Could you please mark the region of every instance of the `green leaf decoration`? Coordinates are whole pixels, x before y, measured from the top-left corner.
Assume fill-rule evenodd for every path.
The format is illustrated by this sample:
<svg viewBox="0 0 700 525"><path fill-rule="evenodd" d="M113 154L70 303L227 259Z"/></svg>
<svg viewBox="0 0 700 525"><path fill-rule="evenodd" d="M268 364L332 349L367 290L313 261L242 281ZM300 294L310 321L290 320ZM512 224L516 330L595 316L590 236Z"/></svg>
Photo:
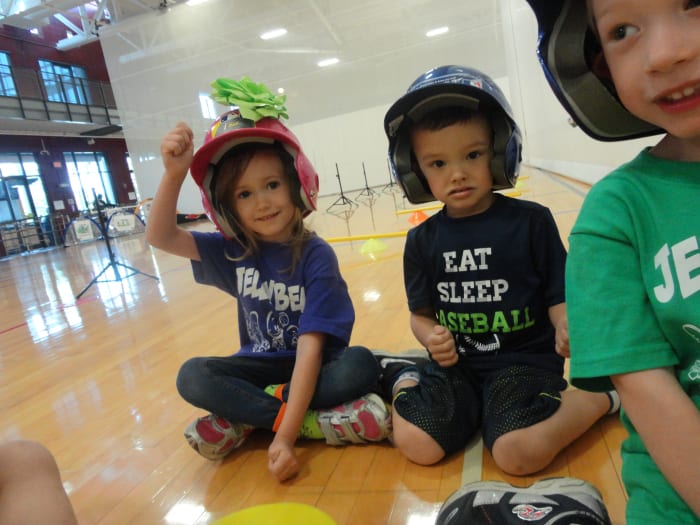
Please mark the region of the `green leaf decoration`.
<svg viewBox="0 0 700 525"><path fill-rule="evenodd" d="M289 119L285 105L286 95L275 95L263 83L256 83L244 76L240 81L224 78L218 78L211 85L213 91L210 96L215 102L230 106L237 106L243 117L256 122L263 118L269 117L279 119Z"/></svg>

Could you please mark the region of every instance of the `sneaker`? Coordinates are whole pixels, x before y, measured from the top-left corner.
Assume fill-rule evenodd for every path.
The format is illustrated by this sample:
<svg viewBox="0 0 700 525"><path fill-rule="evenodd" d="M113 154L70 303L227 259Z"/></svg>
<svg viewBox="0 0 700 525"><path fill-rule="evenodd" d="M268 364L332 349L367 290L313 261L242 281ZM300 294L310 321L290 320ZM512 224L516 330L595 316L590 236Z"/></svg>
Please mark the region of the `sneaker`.
<svg viewBox="0 0 700 525"><path fill-rule="evenodd" d="M436 520L435 525L520 525L524 522L536 522L549 525L612 525L600 493L594 486L583 480L566 477L540 480L527 487L516 487L504 482L486 481L472 483L465 485L450 496L441 507Z"/></svg>
<svg viewBox="0 0 700 525"><path fill-rule="evenodd" d="M184 433L186 439L190 446L202 456L210 460L218 460L223 458L233 450L241 445L252 431L253 427L238 423L233 424L224 419L213 414L194 420L186 429Z"/></svg>
<svg viewBox="0 0 700 525"><path fill-rule="evenodd" d="M371 393L351 402L326 410L319 410L318 422L327 443L331 445L343 445L351 443L357 443L378 442L389 437L391 430L391 417L390 412L383 400L376 394Z"/></svg>
<svg viewBox="0 0 700 525"><path fill-rule="evenodd" d="M380 388L380 394L387 399L393 399L394 395L393 388L396 383L401 379L412 379L416 381L420 380L420 374L419 369L431 360L427 357L427 352L405 353L393 353L373 351L381 370L379 382Z"/></svg>

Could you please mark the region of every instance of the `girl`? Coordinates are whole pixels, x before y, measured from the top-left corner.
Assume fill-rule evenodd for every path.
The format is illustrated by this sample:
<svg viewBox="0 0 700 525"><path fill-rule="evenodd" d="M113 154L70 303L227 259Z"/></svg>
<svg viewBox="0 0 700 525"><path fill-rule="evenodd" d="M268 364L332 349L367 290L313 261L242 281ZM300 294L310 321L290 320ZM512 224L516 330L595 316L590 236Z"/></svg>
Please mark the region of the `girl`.
<svg viewBox="0 0 700 525"><path fill-rule="evenodd" d="M239 446L254 428L265 428L276 432L268 451L268 468L280 482L296 475L300 468L293 447L297 437L324 439L333 445L379 441L388 436L390 419L386 406L376 394L367 394L378 379L380 370L372 353L364 347L347 347L354 321L354 310L333 249L304 226L303 217L315 209L318 177L294 135L276 118L254 114L239 102L239 107L222 115L213 124L202 147L193 155L193 132L185 123L180 123L162 138L161 151L165 172L154 199L147 227L147 240L153 246L191 260L194 277L200 283L215 286L237 298L241 351L229 357L202 357L190 359L181 368L176 382L180 394L189 402L212 413L191 423L184 433L190 445L207 459L220 459ZM202 193L204 206L219 231L214 233L191 232L176 225L176 202L188 168Z"/></svg>

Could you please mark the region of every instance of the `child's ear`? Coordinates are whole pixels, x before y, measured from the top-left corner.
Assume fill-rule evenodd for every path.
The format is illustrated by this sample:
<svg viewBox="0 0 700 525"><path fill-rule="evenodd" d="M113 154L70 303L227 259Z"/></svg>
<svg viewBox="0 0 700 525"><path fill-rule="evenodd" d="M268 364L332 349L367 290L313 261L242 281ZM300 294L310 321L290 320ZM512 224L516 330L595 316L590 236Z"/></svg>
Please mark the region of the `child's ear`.
<svg viewBox="0 0 700 525"><path fill-rule="evenodd" d="M591 70L595 76L603 80L612 80L612 76L603 52L599 51L594 57L591 64Z"/></svg>

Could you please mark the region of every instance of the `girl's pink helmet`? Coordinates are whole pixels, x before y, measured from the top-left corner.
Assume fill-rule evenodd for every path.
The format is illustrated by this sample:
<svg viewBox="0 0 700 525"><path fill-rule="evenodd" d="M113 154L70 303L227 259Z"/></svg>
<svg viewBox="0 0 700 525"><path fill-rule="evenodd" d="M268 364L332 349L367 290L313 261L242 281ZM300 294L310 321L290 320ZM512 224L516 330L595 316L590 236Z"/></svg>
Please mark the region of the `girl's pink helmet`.
<svg viewBox="0 0 700 525"><path fill-rule="evenodd" d="M310 161L303 152L300 143L293 133L276 118L262 118L256 122L242 117L238 108L234 108L218 117L211 126L205 136L203 145L195 152L190 169L191 174L201 193L206 213L221 233L228 239L236 238L239 233L234 225L221 214L214 204L214 181L217 165L224 155L233 148L242 144L254 142L265 143L279 142L293 158L300 185L300 196L303 206L302 210L304 217L315 210L318 193L318 176Z"/></svg>

